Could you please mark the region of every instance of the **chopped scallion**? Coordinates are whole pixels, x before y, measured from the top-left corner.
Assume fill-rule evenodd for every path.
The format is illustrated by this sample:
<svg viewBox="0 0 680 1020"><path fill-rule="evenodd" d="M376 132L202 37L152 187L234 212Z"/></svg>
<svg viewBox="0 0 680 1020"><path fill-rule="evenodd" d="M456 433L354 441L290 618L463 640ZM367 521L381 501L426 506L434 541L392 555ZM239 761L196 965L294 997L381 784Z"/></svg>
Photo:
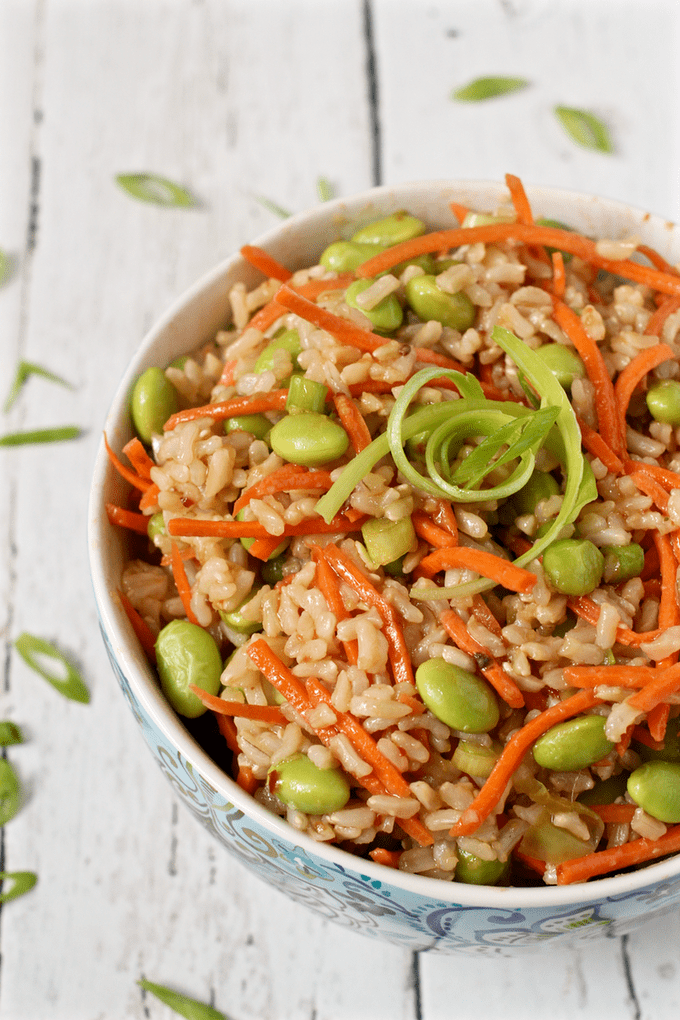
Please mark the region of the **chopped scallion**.
<svg viewBox="0 0 680 1020"><path fill-rule="evenodd" d="M4 720L0 722L0 746L8 746L16 744L23 743L24 738L21 729L14 723L8 720Z"/></svg>
<svg viewBox="0 0 680 1020"><path fill-rule="evenodd" d="M16 814L20 806L21 796L19 781L11 764L6 758L0 758L0 827L6 825Z"/></svg>
<svg viewBox="0 0 680 1020"><path fill-rule="evenodd" d="M89 693L79 673L64 655L52 644L41 638L24 632L15 640L15 647L28 666L35 671L66 697L76 701L85 703L89 702ZM65 674L62 678L43 667L40 661L41 658L51 659L62 666Z"/></svg>
<svg viewBox="0 0 680 1020"><path fill-rule="evenodd" d="M555 115L567 133L575 142L583 147L609 154L615 150L607 127L604 122L587 110L561 106L557 106L554 110Z"/></svg>
<svg viewBox="0 0 680 1020"><path fill-rule="evenodd" d="M77 438L83 433L79 426L64 426L51 428L21 431L7 434L0 436L0 446L13 446L65 441Z"/></svg>
<svg viewBox="0 0 680 1020"><path fill-rule="evenodd" d="M334 190L332 184L327 178L319 177L317 181L317 191L320 202L325 202L331 200L334 196Z"/></svg>
<svg viewBox="0 0 680 1020"><path fill-rule="evenodd" d="M198 205L197 199L185 188L164 177L147 173L118 174L115 179L121 188L134 198L146 202L169 207L193 207Z"/></svg>
<svg viewBox="0 0 680 1020"><path fill-rule="evenodd" d="M34 872L26 871L17 871L15 872L0 872L0 880L2 883L9 882L13 883L5 892L4 887L0 896L0 903L6 903L30 891L35 885L37 881L37 876Z"/></svg>
<svg viewBox="0 0 680 1020"><path fill-rule="evenodd" d="M292 212L284 208L278 204L264 196L258 195L253 195L256 201L265 208L276 215L284 219L288 218L292 216Z"/></svg>
<svg viewBox="0 0 680 1020"><path fill-rule="evenodd" d="M512 93L528 87L529 81L523 77L501 76L487 76L475 79L464 86L458 88L452 92L451 97L454 101L473 102L483 101Z"/></svg>
<svg viewBox="0 0 680 1020"><path fill-rule="evenodd" d="M162 985L142 979L137 982L142 989L151 993L181 1016L189 1020L227 1020L226 1015L206 1004L178 993Z"/></svg>
<svg viewBox="0 0 680 1020"><path fill-rule="evenodd" d="M74 387L69 382L60 376L48 370L37 364L22 360L18 364L13 382L3 409L6 413L15 402L22 387L30 375L37 375L50 381L71 389Z"/></svg>

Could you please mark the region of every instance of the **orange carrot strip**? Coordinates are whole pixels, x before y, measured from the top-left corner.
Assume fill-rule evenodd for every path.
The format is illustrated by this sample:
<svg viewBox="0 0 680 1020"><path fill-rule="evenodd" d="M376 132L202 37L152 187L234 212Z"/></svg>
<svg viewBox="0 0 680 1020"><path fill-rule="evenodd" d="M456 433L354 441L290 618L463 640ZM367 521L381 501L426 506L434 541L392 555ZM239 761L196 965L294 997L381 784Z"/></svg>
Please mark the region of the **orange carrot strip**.
<svg viewBox="0 0 680 1020"><path fill-rule="evenodd" d="M636 806L632 804L595 804L589 805L594 812L596 812L605 823L625 824L631 821L636 810Z"/></svg>
<svg viewBox="0 0 680 1020"><path fill-rule="evenodd" d="M631 460L626 463L626 470L629 471L633 470L647 474L662 485L669 492L675 488L680 488L680 474L657 464L653 464L643 461Z"/></svg>
<svg viewBox="0 0 680 1020"><path fill-rule="evenodd" d="M308 693L304 685L278 657L263 638L259 638L246 647L247 654L262 673L276 688L300 715L304 715L312 707Z"/></svg>
<svg viewBox="0 0 680 1020"><path fill-rule="evenodd" d="M245 245L239 250L244 259L266 276L284 282L291 278L292 272L261 248L251 245Z"/></svg>
<svg viewBox="0 0 680 1020"><path fill-rule="evenodd" d="M581 433L583 446L603 463L611 473L618 474L623 473L624 465L622 461L607 444L601 436L581 419L577 418L578 423Z"/></svg>
<svg viewBox="0 0 680 1020"><path fill-rule="evenodd" d="M151 468L155 466L154 462L148 454L144 446L138 438L135 437L126 443L122 450L132 465L137 475L141 478L150 481L150 474Z"/></svg>
<svg viewBox="0 0 680 1020"><path fill-rule="evenodd" d="M675 358L674 352L668 345L660 343L653 347L640 351L620 373L614 386L615 395L618 407L620 433L625 439L626 433L626 415L631 398L636 388L649 372L665 361Z"/></svg>
<svg viewBox="0 0 680 1020"><path fill-rule="evenodd" d="M233 505L234 516L249 503L251 499L293 490L319 490L327 491L333 484L329 471L313 471L294 465L288 464L265 476L248 488L244 490Z"/></svg>
<svg viewBox="0 0 680 1020"><path fill-rule="evenodd" d="M327 279L311 280L294 288L297 293L310 300L314 300L321 294L335 290L344 289L352 283L355 278L353 273L343 273L332 279Z"/></svg>
<svg viewBox="0 0 680 1020"><path fill-rule="evenodd" d="M669 536L654 532L653 539L659 556L661 579L661 596L658 614L658 629L665 629L677 625L680 621L680 610L678 606L676 587L677 563Z"/></svg>
<svg viewBox="0 0 680 1020"><path fill-rule="evenodd" d="M391 851L385 848L375 848L369 852L369 857L375 862L391 868L398 869L401 851Z"/></svg>
<svg viewBox="0 0 680 1020"><path fill-rule="evenodd" d="M243 537L262 538L272 537L263 525L253 521L215 520L184 518L173 518L168 523L167 532L174 537L198 537L239 538ZM362 517L355 521L349 521L344 515L338 515L328 524L320 518L307 519L297 524L286 524L283 533L278 537L280 542L285 537L322 534L347 533L359 531L366 518Z"/></svg>
<svg viewBox="0 0 680 1020"><path fill-rule="evenodd" d="M667 700L670 695L676 693L680 688L680 663L659 671L657 676L634 694L628 697L627 704L641 713L648 713L658 705Z"/></svg>
<svg viewBox="0 0 680 1020"><path fill-rule="evenodd" d="M237 784L247 793L252 796L260 784L254 775L252 768L247 765L239 765L236 778Z"/></svg>
<svg viewBox="0 0 680 1020"><path fill-rule="evenodd" d="M595 627L599 619L601 607L588 596L569 597L567 603L570 609L578 616ZM641 633L635 632L621 625L617 627L616 638L617 642L628 646L637 647L644 643L652 641L664 632L659 629Z"/></svg>
<svg viewBox="0 0 680 1020"><path fill-rule="evenodd" d="M335 572L352 587L369 606L375 606L383 621L384 632L388 642L388 654L395 682L415 682L409 650L395 610L345 552L333 544L324 548L324 555Z"/></svg>
<svg viewBox="0 0 680 1020"><path fill-rule="evenodd" d="M654 742L662 743L665 739L666 729L670 712L670 705L667 703L660 703L649 711L647 717L647 723L650 736Z"/></svg>
<svg viewBox="0 0 680 1020"><path fill-rule="evenodd" d="M287 313L287 309L274 300L271 300L254 314L248 324L248 328L254 328L264 333L268 329L281 317Z"/></svg>
<svg viewBox="0 0 680 1020"><path fill-rule="evenodd" d="M238 745L236 725L233 718L223 715L216 715L215 718L219 729L226 742L228 747L234 755L240 754L240 748Z"/></svg>
<svg viewBox="0 0 680 1020"><path fill-rule="evenodd" d="M465 374L468 370L458 362L448 356L435 352L428 348L416 347L414 349L416 353L416 361L423 363L438 366L446 369L458 371ZM433 380L429 385L437 385L439 381ZM456 390L455 383L452 384Z"/></svg>
<svg viewBox="0 0 680 1020"><path fill-rule="evenodd" d="M362 382L350 384L349 387L350 394L354 397L360 396L364 393L385 394L391 394L393 388L396 384L387 382L383 380L368 379Z"/></svg>
<svg viewBox="0 0 680 1020"><path fill-rule="evenodd" d="M461 204L454 201L450 201L449 206L461 225L464 221L469 211L469 208Z"/></svg>
<svg viewBox="0 0 680 1020"><path fill-rule="evenodd" d="M621 436L614 389L609 373L599 348L586 331L576 313L558 298L553 298L554 318L558 325L562 328L573 344L584 363L589 378L595 388L595 402L599 428L605 442L617 454L625 449L625 436Z"/></svg>
<svg viewBox="0 0 680 1020"><path fill-rule="evenodd" d="M601 701L590 691L579 692L543 712L514 733L506 745L487 779L472 804L450 830L450 835L456 837L472 834L492 812L503 796L507 785L529 749L536 739L556 724L583 713Z"/></svg>
<svg viewBox="0 0 680 1020"><path fill-rule="evenodd" d="M524 706L524 696L515 682L502 668L496 659L468 633L466 625L454 610L448 610L440 615L440 622L453 642L463 651L475 657L479 657L480 668L482 673L503 700L511 707L518 708Z"/></svg>
<svg viewBox="0 0 680 1020"><path fill-rule="evenodd" d="M546 862L534 857L527 855L516 847L513 851L513 857L523 864L531 870L541 875L543 875L547 867Z"/></svg>
<svg viewBox="0 0 680 1020"><path fill-rule="evenodd" d="M562 252L558 251L552 252L553 276L553 292L556 297L562 299L564 296L566 284L566 279L564 261Z"/></svg>
<svg viewBox="0 0 680 1020"><path fill-rule="evenodd" d="M264 562L268 560L281 543L281 539L275 536L263 538L256 538L248 550L249 555Z"/></svg>
<svg viewBox="0 0 680 1020"><path fill-rule="evenodd" d="M433 577L440 571L455 567L459 567L472 570L485 577L489 578L511 590L523 593L531 591L537 580L537 575L495 555L481 550L464 547L453 547L445 549L439 549L421 560L416 571L417 576Z"/></svg>
<svg viewBox="0 0 680 1020"><path fill-rule="evenodd" d="M648 258L657 269L665 273L670 274L677 275L677 270L669 263L656 250L645 244L641 243L637 245L637 252Z"/></svg>
<svg viewBox="0 0 680 1020"><path fill-rule="evenodd" d="M669 496L664 487L660 484L648 473L638 468L636 463L635 469L627 472L629 476L634 482L638 489L650 497L659 510L665 514L667 513Z"/></svg>
<svg viewBox="0 0 680 1020"><path fill-rule="evenodd" d="M371 443L371 435L364 419L351 397L341 393L333 394L333 401L341 424L347 433L355 453L359 453Z"/></svg>
<svg viewBox="0 0 680 1020"><path fill-rule="evenodd" d="M665 298L650 318L644 331L645 335L653 335L660 336L664 325L668 317L676 311L680 309L680 296L676 295L672 295Z"/></svg>
<svg viewBox="0 0 680 1020"><path fill-rule="evenodd" d="M533 215L530 204L523 185L519 177L509 173L505 173L505 179L516 214L518 223L532 225L534 221Z"/></svg>
<svg viewBox="0 0 680 1020"><path fill-rule="evenodd" d="M172 543L171 550L171 567L174 580L188 620L192 623L198 625L198 621L191 607L191 587L188 581L183 561L178 547L176 543Z"/></svg>
<svg viewBox="0 0 680 1020"><path fill-rule="evenodd" d="M220 384L224 386L231 386L234 382L234 371L237 365L237 360L225 361L219 381Z"/></svg>
<svg viewBox="0 0 680 1020"><path fill-rule="evenodd" d="M140 491L144 492L152 485L151 481L145 478L141 477L135 472L126 467L120 460L109 445L106 433L103 436L106 451L111 462L115 469L123 478Z"/></svg>
<svg viewBox="0 0 680 1020"><path fill-rule="evenodd" d="M256 705L230 701L211 695L199 687L193 684L189 684L190 689L201 701L206 707L217 713L237 717L241 717L278 725L286 725L288 721L279 707L270 705Z"/></svg>
<svg viewBox="0 0 680 1020"><path fill-rule="evenodd" d="M286 308L319 328L329 332L340 344L354 346L363 351L372 352L386 343L385 339L357 326L349 320L337 316L311 301L303 297L293 289L284 284L275 295L275 300Z"/></svg>
<svg viewBox="0 0 680 1020"><path fill-rule="evenodd" d="M156 484L152 484L142 495L139 504L140 510L145 510L154 506L157 502L158 497L160 493L160 489Z"/></svg>
<svg viewBox="0 0 680 1020"><path fill-rule="evenodd" d="M316 563L316 582L328 605L329 610L335 616L337 623L350 616L343 602L335 573L326 559L323 550L316 545L312 550L312 555ZM351 665L356 665L358 657L358 644L356 640L342 642L347 658Z"/></svg>
<svg viewBox="0 0 680 1020"><path fill-rule="evenodd" d="M632 738L633 730L633 726L629 726L624 732L615 746L616 752L621 759L625 755L629 748ZM603 760L601 764L605 765L607 760ZM595 767L601 763L594 763Z"/></svg>
<svg viewBox="0 0 680 1020"><path fill-rule="evenodd" d="M570 686L581 688L594 688L601 685L622 687L632 689L639 689L657 677L657 672L656 668L645 666L631 666L623 665L581 666L569 665L564 667L563 676Z"/></svg>
<svg viewBox="0 0 680 1020"><path fill-rule="evenodd" d="M156 637L144 619L134 607L125 593L119 590L118 596L133 629L146 655L152 662L156 661L155 643Z"/></svg>
<svg viewBox="0 0 680 1020"><path fill-rule="evenodd" d="M677 852L680 848L680 825L675 825L656 841L643 837L613 848L570 860L557 866L557 884L562 885L586 881L592 877L619 870Z"/></svg>
<svg viewBox="0 0 680 1020"><path fill-rule="evenodd" d="M404 704L411 708L413 715L419 715L424 714L426 710L424 705L413 696L403 692L398 694L396 700L403 704Z"/></svg>
<svg viewBox="0 0 680 1020"><path fill-rule="evenodd" d="M498 637L502 637L502 628L498 621L480 594L475 594L472 599L472 611L474 616L492 633Z"/></svg>
<svg viewBox="0 0 680 1020"><path fill-rule="evenodd" d="M648 729L641 725L634 725L632 728L632 738L650 748L654 750L662 750L664 746L663 739L659 740L655 740ZM657 707L670 708L665 705ZM649 715L646 720L649 726ZM652 710L656 712L658 710Z"/></svg>
<svg viewBox="0 0 680 1020"><path fill-rule="evenodd" d="M148 516L130 511L113 504L107 503L106 508L107 515L110 523L117 525L141 534L148 534L147 529L149 520Z"/></svg>
<svg viewBox="0 0 680 1020"><path fill-rule="evenodd" d="M412 515L412 522L417 536L421 538L435 548L440 548L455 547L457 544L457 538L448 531L433 522L423 510L417 510Z"/></svg>
<svg viewBox="0 0 680 1020"><path fill-rule="evenodd" d="M239 415L264 412L271 410L284 410L288 392L287 389L278 389L265 394L261 394L254 396L238 397L219 403L190 408L178 412L170 417L164 426L164 431L170 431L178 424L204 417L211 418L216 421L224 420L230 417Z"/></svg>

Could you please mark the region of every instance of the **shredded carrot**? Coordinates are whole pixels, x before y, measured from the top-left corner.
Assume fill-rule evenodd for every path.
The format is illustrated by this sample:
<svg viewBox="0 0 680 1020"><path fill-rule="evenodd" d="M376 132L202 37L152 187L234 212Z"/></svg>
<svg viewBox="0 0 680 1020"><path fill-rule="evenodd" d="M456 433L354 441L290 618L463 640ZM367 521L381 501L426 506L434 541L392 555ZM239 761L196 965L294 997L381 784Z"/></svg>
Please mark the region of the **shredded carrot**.
<svg viewBox="0 0 680 1020"><path fill-rule="evenodd" d="M475 571L482 576L489 578L513 591L527 593L532 590L537 580L536 574L516 566L511 562L486 551L465 547L454 547L443 549L438 549L421 560L415 572L417 576L433 577L440 571L458 567Z"/></svg>
<svg viewBox="0 0 680 1020"><path fill-rule="evenodd" d="M140 511L146 510L156 505L160 491L159 487L155 484L152 484L142 495L139 504Z"/></svg>
<svg viewBox="0 0 680 1020"><path fill-rule="evenodd" d="M569 597L567 603L570 609L578 616L595 627L598 623L601 607L589 596L580 596L578 597ZM651 631L638 633L620 624L617 628L616 637L617 642L628 646L637 647L644 643L650 642L661 635L663 631L659 629Z"/></svg>
<svg viewBox="0 0 680 1020"><path fill-rule="evenodd" d="M263 333L267 331L277 320L289 311L273 299L255 313L248 323L248 328L256 329Z"/></svg>
<svg viewBox="0 0 680 1020"><path fill-rule="evenodd" d="M415 697L404 692L400 692L397 696L396 700L409 707L414 715L420 715L424 714L426 710L424 705Z"/></svg>
<svg viewBox="0 0 680 1020"><path fill-rule="evenodd" d="M506 745L487 779L472 804L450 830L450 835L456 837L472 834L492 812L503 796L507 785L529 749L536 739L556 724L579 715L600 702L592 691L580 691L541 713L514 733Z"/></svg>
<svg viewBox="0 0 680 1020"><path fill-rule="evenodd" d="M395 682L414 682L413 669L409 650L394 608L374 586L350 557L336 546L332 544L324 548L324 554L331 567L345 582L353 588L367 605L375 607L382 618L385 635L388 641L388 654Z"/></svg>
<svg viewBox="0 0 680 1020"><path fill-rule="evenodd" d="M215 715L215 719L219 730L226 742L228 747L235 757L240 753L240 749L237 738L237 729L233 718L223 715Z"/></svg>
<svg viewBox="0 0 680 1020"><path fill-rule="evenodd" d="M401 851L391 851L385 848L379 848L369 851L369 857L375 862L388 867L398 869Z"/></svg>
<svg viewBox="0 0 680 1020"><path fill-rule="evenodd" d="M261 272L267 277L275 279L281 282L285 282L291 278L292 272L261 248L251 245L245 245L239 250L244 259Z"/></svg>
<svg viewBox="0 0 680 1020"><path fill-rule="evenodd" d="M601 817L600 818L606 823L610 823L621 824L630 823L636 810L636 805L630 804L592 804L588 806Z"/></svg>
<svg viewBox="0 0 680 1020"><path fill-rule="evenodd" d="M338 393L333 395L333 401L341 424L347 433L354 451L358 454L371 443L371 435L364 419L352 398L344 394Z"/></svg>
<svg viewBox="0 0 680 1020"><path fill-rule="evenodd" d="M634 725L632 728L632 739L654 750L662 750L664 746L663 737L659 740L655 740L652 736L650 730L642 725ZM668 708L670 707L665 705L658 707ZM647 721L649 726L649 715ZM658 710L652 710L656 712Z"/></svg>
<svg viewBox="0 0 680 1020"><path fill-rule="evenodd" d="M639 352L625 368L620 373L614 386L614 390L618 408L620 433L624 441L625 450L626 424L626 416L630 400L635 390L648 373L665 361L675 358L675 354L668 345L661 343Z"/></svg>
<svg viewBox="0 0 680 1020"><path fill-rule="evenodd" d="M172 543L171 550L171 567L174 581L188 620L192 623L198 625L198 621L191 607L191 587L189 583L183 561L178 547L176 543Z"/></svg>
<svg viewBox="0 0 680 1020"><path fill-rule="evenodd" d="M543 875L547 867L546 862L526 854L521 851L516 847L513 851L513 857L526 866L526 867L540 875Z"/></svg>
<svg viewBox="0 0 680 1020"><path fill-rule="evenodd" d="M288 721L279 707L270 705L255 705L226 700L212 695L195 685L189 683L189 688L201 701L206 707L219 714L245 718L277 725L286 725Z"/></svg>
<svg viewBox="0 0 680 1020"><path fill-rule="evenodd" d="M670 711L670 705L667 703L660 703L648 712L647 719L647 724L650 736L653 741L660 743L664 742Z"/></svg>
<svg viewBox="0 0 680 1020"><path fill-rule="evenodd" d="M342 599L336 575L327 560L322 549L315 545L312 550L312 556L316 563L316 583L326 600L329 609L338 622L348 618L349 614ZM358 642L354 640L342 642L346 657L351 665L356 665L358 657Z"/></svg>
<svg viewBox="0 0 680 1020"><path fill-rule="evenodd" d="M391 394L393 389L396 384L382 380L368 379L362 382L353 383L348 386L350 393L353 397L360 397L363 393L382 394Z"/></svg>
<svg viewBox="0 0 680 1020"><path fill-rule="evenodd" d="M658 482L647 472L638 468L636 462L631 462L635 464L635 470L628 470L628 475L634 482L638 489L650 497L659 510L664 514L667 514L669 495L665 488Z"/></svg>
<svg viewBox="0 0 680 1020"><path fill-rule="evenodd" d="M273 410L284 411L288 393L287 389L278 389L265 394L233 398L224 402L185 409L178 412L170 417L164 426L164 431L170 431L178 424L204 417L211 418L216 421L223 420L233 416L258 413Z"/></svg>
<svg viewBox="0 0 680 1020"><path fill-rule="evenodd" d="M555 250L552 254L553 276L553 292L556 297L562 299L565 293L566 279L563 253Z"/></svg>
<svg viewBox="0 0 680 1020"><path fill-rule="evenodd" d="M248 549L248 553L253 557L264 562L268 560L281 543L281 539L275 536L257 538Z"/></svg>
<svg viewBox="0 0 680 1020"><path fill-rule="evenodd" d="M505 179L516 214L517 218L517 222L522 224L533 225L534 221L532 210L521 179L515 175L506 172Z"/></svg>
<svg viewBox="0 0 680 1020"><path fill-rule="evenodd" d="M304 715L311 707L311 702L305 686L279 658L263 638L258 638L247 646L246 650L248 655L257 667L269 681L284 697L300 715Z"/></svg>
<svg viewBox="0 0 680 1020"><path fill-rule="evenodd" d="M598 686L614 686L635 689L642 687L656 678L657 672L656 668L645 666L612 665L590 666L583 666L569 665L564 667L563 674L565 681L571 686L581 688L594 688Z"/></svg>
<svg viewBox="0 0 680 1020"><path fill-rule="evenodd" d="M581 432L583 446L595 457L599 459L610 472L617 475L623 473L624 469L624 465L622 461L607 444L598 432L590 428L585 421L577 417L578 424Z"/></svg>
<svg viewBox="0 0 680 1020"><path fill-rule="evenodd" d="M239 765L236 778L237 784L247 793L252 796L255 792L259 785L258 781L255 777L252 768L247 765Z"/></svg>
<svg viewBox="0 0 680 1020"><path fill-rule="evenodd" d="M314 300L324 293L340 289L345 289L353 282L355 278L353 273L343 273L332 279L318 279L310 280L294 288L297 293L310 300Z"/></svg>
<svg viewBox="0 0 680 1020"><path fill-rule="evenodd" d="M680 663L658 671L657 676L634 694L627 698L627 705L641 713L648 713L658 705L666 701L669 697L680 689Z"/></svg>
<svg viewBox="0 0 680 1020"><path fill-rule="evenodd" d="M293 490L320 490L327 491L333 483L329 472L317 470L313 471L291 464L287 464L265 476L243 491L234 504L233 509L234 516L253 499L282 492L289 492Z"/></svg>
<svg viewBox="0 0 680 1020"><path fill-rule="evenodd" d="M672 295L665 298L650 318L644 331L645 335L653 335L660 336L664 325L669 316L680 309L680 295Z"/></svg>
<svg viewBox="0 0 680 1020"><path fill-rule="evenodd" d="M148 516L130 511L113 504L107 503L106 508L107 515L110 523L117 525L136 532L140 534L147 534L149 518Z"/></svg>
<svg viewBox="0 0 680 1020"><path fill-rule="evenodd" d="M676 586L677 563L669 535L654 532L653 539L659 556L661 579L661 595L658 614L658 629L665 629L678 625L680 621L680 610L678 606Z"/></svg>
<svg viewBox="0 0 680 1020"><path fill-rule="evenodd" d="M420 363L430 364L450 370L459 371L463 373L467 373L467 369L458 362L447 356L434 351L428 348L415 347L416 359ZM437 385L437 380L433 380L431 384ZM457 389L454 382L453 386Z"/></svg>
<svg viewBox="0 0 680 1020"><path fill-rule="evenodd" d="M680 825L675 825L657 840L642 838L605 850L567 861L557 866L557 885L563 885L586 881L590 878L636 865L680 851Z"/></svg>
<svg viewBox="0 0 680 1020"><path fill-rule="evenodd" d="M119 590L118 595L122 606L125 611L131 625L146 655L152 662L156 662L155 642L156 638L153 632L141 615L133 606L129 599L123 591Z"/></svg>
<svg viewBox="0 0 680 1020"><path fill-rule="evenodd" d="M457 537L453 535L445 529L432 521L430 517L422 510L416 510L412 515L411 519L417 536L421 538L435 548L445 548L457 546Z"/></svg>
<svg viewBox="0 0 680 1020"><path fill-rule="evenodd" d="M150 481L151 476L150 474L151 468L155 466L154 462L148 454L144 446L138 438L136 436L126 443L122 450L127 457L138 476L143 479Z"/></svg>
<svg viewBox="0 0 680 1020"><path fill-rule="evenodd" d="M600 432L607 445L618 455L625 448L625 437L621 436L614 389L609 372L599 348L586 331L576 313L558 298L553 298L554 318L572 342L584 363L588 376L595 389L594 397Z"/></svg>
<svg viewBox="0 0 680 1020"><path fill-rule="evenodd" d="M219 381L220 385L225 386L232 386L234 382L234 371L239 361L235 360L225 361Z"/></svg>
<svg viewBox="0 0 680 1020"><path fill-rule="evenodd" d="M621 759L625 755L629 748L632 739L633 727L631 724L624 732L615 746L616 753ZM594 767L596 767L607 764L606 760L594 763Z"/></svg>
<svg viewBox="0 0 680 1020"><path fill-rule="evenodd" d="M150 488L152 482L148 479L140 476L135 472L125 466L116 455L110 446L105 432L103 435L106 452L113 466L120 475L134 487L143 492Z"/></svg>
<svg viewBox="0 0 680 1020"><path fill-rule="evenodd" d="M680 488L680 474L667 468L664 468L659 465L637 460L631 460L626 463L626 470L639 472L647 474L661 485L669 492L675 488Z"/></svg>
<svg viewBox="0 0 680 1020"><path fill-rule="evenodd" d="M472 597L472 611L474 616L492 633L499 638L502 637L502 630L501 626L483 598L481 594L477 594Z"/></svg>
<svg viewBox="0 0 680 1020"><path fill-rule="evenodd" d="M168 522L167 529L169 534L174 537L259 538L267 538L272 537L263 524L253 521L221 520L182 518L173 518ZM323 519L317 517L301 521L297 524L286 524L279 540L290 536L344 533L359 531L366 518L362 517L354 522L342 515L338 515L327 524Z"/></svg>
<svg viewBox="0 0 680 1020"><path fill-rule="evenodd" d="M469 208L455 201L449 201L449 207L456 217L461 225L462 225L469 211Z"/></svg>
<svg viewBox="0 0 680 1020"><path fill-rule="evenodd" d="M496 659L468 633L466 625L454 610L448 610L441 614L440 621L449 636L459 649L475 657L483 674L499 695L510 707L519 708L524 705L524 697L522 692L514 681L502 668Z"/></svg>
<svg viewBox="0 0 680 1020"><path fill-rule="evenodd" d="M336 315L300 295L296 291L284 284L275 295L275 300L286 308L317 327L330 333L340 344L352 346L364 351L372 352L386 343L385 339L359 327L349 320Z"/></svg>
<svg viewBox="0 0 680 1020"><path fill-rule="evenodd" d="M636 251L648 258L657 269L665 273L673 275L677 275L677 270L659 253L654 249L647 245L642 243L638 243Z"/></svg>

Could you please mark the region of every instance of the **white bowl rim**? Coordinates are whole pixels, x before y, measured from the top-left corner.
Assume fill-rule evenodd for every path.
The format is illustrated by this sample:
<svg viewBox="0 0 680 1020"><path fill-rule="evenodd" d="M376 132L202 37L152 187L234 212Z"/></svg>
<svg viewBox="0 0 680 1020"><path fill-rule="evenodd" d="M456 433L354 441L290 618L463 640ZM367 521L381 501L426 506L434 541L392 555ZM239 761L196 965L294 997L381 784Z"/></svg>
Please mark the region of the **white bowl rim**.
<svg viewBox="0 0 680 1020"><path fill-rule="evenodd" d="M109 526L101 496L110 467L102 439L96 455L88 511L88 541L91 577L100 618L129 685L156 727L219 794L277 838L320 858L330 868L363 876L400 889L423 900L436 900L469 909L516 909L548 911L618 899L680 876L680 853L632 872L565 886L510 887L482 886L443 881L391 869L297 832L246 794L208 755L186 729L160 693L154 677L122 610L110 593L102 552ZM496 194L498 201L507 200L507 191L501 182L452 179L410 182L375 187L349 197L335 199L289 218L250 242L266 249L284 233L335 217L338 222L366 207L397 201L408 207L409 194L427 189L450 197ZM104 428L107 433L122 420L126 395L154 344L181 311L242 260L238 252L221 261L185 290L147 332L129 365L109 408ZM581 214L593 208L610 216L614 222L674 235L676 224L624 202L565 189L526 185L527 193L534 207L544 200L561 207L573 202Z"/></svg>

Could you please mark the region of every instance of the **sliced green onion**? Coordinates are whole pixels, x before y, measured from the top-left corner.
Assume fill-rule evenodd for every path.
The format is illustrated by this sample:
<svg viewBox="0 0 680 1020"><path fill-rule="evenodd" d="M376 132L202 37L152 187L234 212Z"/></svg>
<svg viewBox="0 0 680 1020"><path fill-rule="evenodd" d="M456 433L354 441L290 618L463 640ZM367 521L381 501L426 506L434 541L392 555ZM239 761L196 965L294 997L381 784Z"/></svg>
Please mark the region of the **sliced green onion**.
<svg viewBox="0 0 680 1020"><path fill-rule="evenodd" d="M331 200L334 196L334 191L333 186L327 178L319 177L317 181L317 191L320 202L325 202Z"/></svg>
<svg viewBox="0 0 680 1020"><path fill-rule="evenodd" d="M290 379L285 408L288 412L307 411L318 413L324 413L326 406L326 400L329 391L326 385L300 374L293 374Z"/></svg>
<svg viewBox="0 0 680 1020"><path fill-rule="evenodd" d="M83 434L79 426L65 426L44 429L20 431L0 436L0 446L14 446L65 441L77 438Z"/></svg>
<svg viewBox="0 0 680 1020"><path fill-rule="evenodd" d="M35 671L67 698L84 703L89 702L89 693L80 675L66 657L53 645L41 638L24 632L15 640L15 647L28 666ZM63 667L66 675L62 678L44 668L41 664L38 657L53 659Z"/></svg>
<svg viewBox="0 0 680 1020"><path fill-rule="evenodd" d="M612 153L614 149L607 126L598 118L587 110L561 106L557 106L554 110L555 115L569 136L582 147L607 153Z"/></svg>
<svg viewBox="0 0 680 1020"><path fill-rule="evenodd" d="M0 721L0 746L8 746L23 743L24 739L21 729L14 723L8 720Z"/></svg>
<svg viewBox="0 0 680 1020"><path fill-rule="evenodd" d="M286 209L264 196L258 195L251 196L261 205L276 215L284 219L288 218L292 216L292 212Z"/></svg>
<svg viewBox="0 0 680 1020"><path fill-rule="evenodd" d="M528 80L522 77L501 76L480 77L453 91L451 97L454 101L473 102L484 101L524 89L530 84Z"/></svg>
<svg viewBox="0 0 680 1020"><path fill-rule="evenodd" d="M162 985L151 982L142 978L138 983L141 988L151 993L161 1001L187 1020L229 1020L224 1014L210 1006L176 992Z"/></svg>
<svg viewBox="0 0 680 1020"><path fill-rule="evenodd" d="M13 267L13 261L9 254L0 248L0 287L9 280Z"/></svg>
<svg viewBox="0 0 680 1020"><path fill-rule="evenodd" d="M554 407L544 407L523 418L514 420L488 436L460 465L452 477L453 482L470 486L475 485L490 472L530 450L535 453L542 444L558 416L559 409ZM507 443L507 450L496 458L498 451Z"/></svg>
<svg viewBox="0 0 680 1020"><path fill-rule="evenodd" d="M118 174L115 179L121 188L134 198L146 202L168 207L193 207L198 205L197 199L185 188L166 178L157 175L145 173Z"/></svg>
<svg viewBox="0 0 680 1020"><path fill-rule="evenodd" d="M15 402L22 387L30 375L37 375L50 381L71 389L73 388L71 384L63 378L35 363L24 361L20 361L18 365L12 385L3 409L6 413Z"/></svg>
<svg viewBox="0 0 680 1020"><path fill-rule="evenodd" d="M35 885L37 881L37 876L34 872L24 871L17 871L15 872L0 872L0 880L2 883L9 882L13 883L7 891L3 890L0 894L0 903L6 903L30 891Z"/></svg>
<svg viewBox="0 0 680 1020"><path fill-rule="evenodd" d="M367 552L372 562L376 567L388 565L401 558L414 546L416 539L416 533L410 516L394 521L383 518L373 518L364 523L361 530Z"/></svg>
<svg viewBox="0 0 680 1020"><path fill-rule="evenodd" d="M19 808L21 800L21 794L19 782L13 767L6 758L0 758L0 827L6 825L16 814Z"/></svg>

